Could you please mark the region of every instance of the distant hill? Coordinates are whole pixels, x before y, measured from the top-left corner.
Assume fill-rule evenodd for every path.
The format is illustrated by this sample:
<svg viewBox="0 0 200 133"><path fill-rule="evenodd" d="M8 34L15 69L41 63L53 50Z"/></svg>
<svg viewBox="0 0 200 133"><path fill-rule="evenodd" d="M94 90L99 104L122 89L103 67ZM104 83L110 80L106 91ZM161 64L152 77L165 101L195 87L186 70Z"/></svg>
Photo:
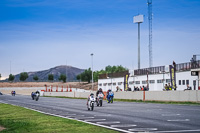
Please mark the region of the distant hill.
<svg viewBox="0 0 200 133"><path fill-rule="evenodd" d="M60 66L57 66L53 68L51 68L47 70L32 72L27 72L29 77L25 80L28 82L34 81L33 78L36 74L37 75L39 79L38 81L48 81L48 76L49 74L53 74L54 76L54 81L59 81L58 79L61 74L65 74L65 76L67 72L67 81L74 81L76 80L76 76L81 73L84 72L84 69L80 69L75 67L63 65ZM16 82L21 80L19 80L20 74L17 74L16 76L15 74L15 79L14 81ZM5 80L8 81L8 79Z"/></svg>

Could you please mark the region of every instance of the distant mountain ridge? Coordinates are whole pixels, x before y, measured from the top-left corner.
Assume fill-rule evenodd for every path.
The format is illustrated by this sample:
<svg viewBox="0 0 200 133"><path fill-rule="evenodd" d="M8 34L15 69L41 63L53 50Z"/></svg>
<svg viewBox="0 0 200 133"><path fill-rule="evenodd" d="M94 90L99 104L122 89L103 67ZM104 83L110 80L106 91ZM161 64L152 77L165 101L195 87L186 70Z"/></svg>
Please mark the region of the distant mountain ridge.
<svg viewBox="0 0 200 133"><path fill-rule="evenodd" d="M29 82L34 81L33 78L36 74L37 75L39 79L38 81L48 81L48 76L49 74L53 74L54 76L54 81L60 81L58 80L61 74L65 74L66 75L67 73L67 81L72 81L76 80L76 76L83 72L84 72L85 69L80 69L75 67L64 65L60 65L62 66L56 66L56 67L45 70L33 72L27 72L29 77L25 80ZM20 74L17 74L16 76L15 74L15 78L14 81L16 82L21 80L19 80ZM7 78L6 80L8 80Z"/></svg>

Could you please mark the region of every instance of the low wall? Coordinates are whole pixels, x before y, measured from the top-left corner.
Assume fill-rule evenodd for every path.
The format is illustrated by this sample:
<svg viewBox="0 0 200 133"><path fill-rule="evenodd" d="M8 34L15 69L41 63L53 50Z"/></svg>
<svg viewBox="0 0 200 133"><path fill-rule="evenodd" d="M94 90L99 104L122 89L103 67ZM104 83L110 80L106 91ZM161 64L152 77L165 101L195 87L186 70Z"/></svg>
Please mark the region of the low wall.
<svg viewBox="0 0 200 133"><path fill-rule="evenodd" d="M142 92L144 91L128 92L114 92L114 98L119 99L125 99L138 100L155 101L169 101L186 102L200 102L200 91L196 90L190 90L186 91L150 91ZM96 94L96 92L92 91L90 92L44 92L44 96L60 96L73 97L82 98L86 98L88 97L90 93L92 93Z"/></svg>
<svg viewBox="0 0 200 133"><path fill-rule="evenodd" d="M21 90L12 89L16 91L16 94L27 95L31 95L31 93L36 91L39 89L19 89ZM11 94L11 91L13 90L1 89L0 88L0 92L2 92L4 94Z"/></svg>
<svg viewBox="0 0 200 133"><path fill-rule="evenodd" d="M44 96L59 96L72 97L83 98L87 98L90 94L91 93L97 94L95 93L97 92L79 92L73 91L75 92L44 92Z"/></svg>

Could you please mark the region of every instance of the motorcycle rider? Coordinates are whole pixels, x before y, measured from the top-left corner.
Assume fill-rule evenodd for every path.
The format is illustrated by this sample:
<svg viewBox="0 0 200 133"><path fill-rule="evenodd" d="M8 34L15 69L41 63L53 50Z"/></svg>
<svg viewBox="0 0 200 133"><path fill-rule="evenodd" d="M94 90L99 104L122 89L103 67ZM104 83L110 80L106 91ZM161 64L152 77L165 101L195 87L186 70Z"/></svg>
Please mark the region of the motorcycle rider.
<svg viewBox="0 0 200 133"><path fill-rule="evenodd" d="M102 93L104 96L102 89L100 88L96 93L96 100L97 98L99 93Z"/></svg>
<svg viewBox="0 0 200 133"><path fill-rule="evenodd" d="M38 90L34 93L37 94L37 92L40 96L40 92Z"/></svg>
<svg viewBox="0 0 200 133"><path fill-rule="evenodd" d="M90 96L94 96L94 94L92 93L88 96L87 103L86 105L88 105L88 101L90 100Z"/></svg>
<svg viewBox="0 0 200 133"><path fill-rule="evenodd" d="M111 93L111 89L108 89L107 94L106 92L107 95L107 99L110 91Z"/></svg>

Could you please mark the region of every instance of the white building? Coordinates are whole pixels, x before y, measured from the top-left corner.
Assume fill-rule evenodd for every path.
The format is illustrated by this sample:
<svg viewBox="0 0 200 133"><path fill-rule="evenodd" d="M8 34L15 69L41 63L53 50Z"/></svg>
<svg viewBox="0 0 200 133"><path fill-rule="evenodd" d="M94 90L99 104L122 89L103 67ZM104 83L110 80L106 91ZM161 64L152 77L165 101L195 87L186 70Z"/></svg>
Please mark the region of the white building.
<svg viewBox="0 0 200 133"><path fill-rule="evenodd" d="M148 71L148 76L149 90L152 91L162 91L164 87L165 84L171 83L169 68L169 66L162 66L158 67L149 68L134 70L127 72L119 74L108 74L100 75L98 82L98 89L102 87L103 91L107 91L109 89L113 90L111 91L116 91L117 86L124 91L124 75L129 72L128 86L132 89L130 90L134 90L134 87L147 86L147 73ZM187 63L177 64L176 67L176 81L177 89L175 90L183 90L187 88L187 83L192 89L193 90L198 90L199 88L200 82L199 78L200 74L200 61L197 61L195 67L191 67L191 63ZM191 75L193 72L193 76Z"/></svg>

